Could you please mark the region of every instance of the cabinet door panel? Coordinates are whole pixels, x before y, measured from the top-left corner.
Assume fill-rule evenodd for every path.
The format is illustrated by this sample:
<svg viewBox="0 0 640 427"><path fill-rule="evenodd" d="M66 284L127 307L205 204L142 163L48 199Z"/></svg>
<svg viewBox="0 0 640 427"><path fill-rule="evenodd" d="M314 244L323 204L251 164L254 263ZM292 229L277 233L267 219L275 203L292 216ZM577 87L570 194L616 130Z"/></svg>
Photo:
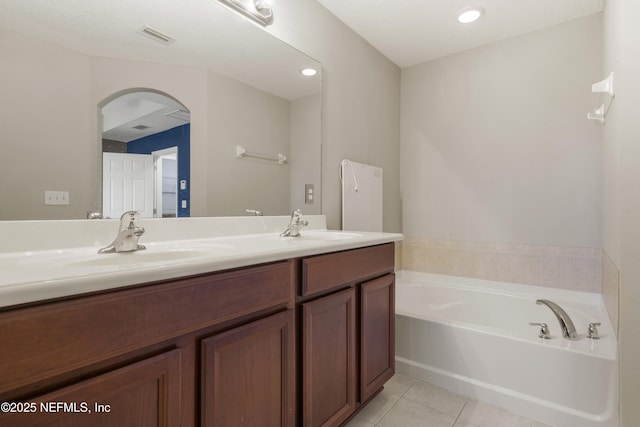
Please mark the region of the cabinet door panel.
<svg viewBox="0 0 640 427"><path fill-rule="evenodd" d="M23 426L49 426L90 427L115 426L124 427L155 426L172 427L180 425L181 390L180 385L180 350L173 350L162 354L69 386L31 400L33 412L18 414L5 413L0 415L0 425Z"/></svg>
<svg viewBox="0 0 640 427"><path fill-rule="evenodd" d="M378 279L361 284L361 382L360 387L361 401L365 401L382 387L384 383L392 377L395 369L395 339L394 335L395 317L395 282L393 273Z"/></svg>
<svg viewBox="0 0 640 427"><path fill-rule="evenodd" d="M305 426L335 426L346 420L355 409L356 399L356 324L355 290L352 288L302 305L303 321L303 418Z"/></svg>
<svg viewBox="0 0 640 427"><path fill-rule="evenodd" d="M293 426L295 418L295 406L294 317L293 310L286 311L212 337L202 340L202 417L204 426L232 427L237 426Z"/></svg>

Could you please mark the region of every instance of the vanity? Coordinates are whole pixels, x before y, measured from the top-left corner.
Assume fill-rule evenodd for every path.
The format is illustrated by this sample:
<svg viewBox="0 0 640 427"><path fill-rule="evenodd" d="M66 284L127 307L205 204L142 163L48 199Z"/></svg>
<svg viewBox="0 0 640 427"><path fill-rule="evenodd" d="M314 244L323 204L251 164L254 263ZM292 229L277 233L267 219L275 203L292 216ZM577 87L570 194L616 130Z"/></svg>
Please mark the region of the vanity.
<svg viewBox="0 0 640 427"><path fill-rule="evenodd" d="M114 221L80 221L58 222L52 238L66 227L92 227L91 233L77 233L65 249L5 253L0 258L3 270L14 266L0 285L0 379L0 402L9 402L0 415L0 424L21 425L53 423L57 425L268 426L339 426L351 417L381 390L394 371L394 242L403 239L401 234L327 231L322 216L313 216L300 238L279 237L288 217L240 218L194 218L174 221L150 220L143 222L148 238L164 230L162 243L149 243L146 250L127 254L91 254L85 245L88 234L108 244L107 230L115 230ZM41 225L11 223L26 238L25 245L40 232Z"/></svg>

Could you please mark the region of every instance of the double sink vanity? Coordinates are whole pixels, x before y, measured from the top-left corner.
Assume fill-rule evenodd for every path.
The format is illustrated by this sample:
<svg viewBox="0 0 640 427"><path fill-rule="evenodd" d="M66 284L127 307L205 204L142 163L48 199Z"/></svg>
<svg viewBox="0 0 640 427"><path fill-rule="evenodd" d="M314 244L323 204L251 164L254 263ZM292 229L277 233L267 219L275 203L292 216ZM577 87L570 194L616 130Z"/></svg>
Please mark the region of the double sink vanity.
<svg viewBox="0 0 640 427"><path fill-rule="evenodd" d="M324 216L310 216L299 237L280 237L289 217L197 218L139 220L146 231L140 239L147 249L128 253L97 254L98 249L111 242L118 221L32 221L0 223L5 242L0 244L0 343L0 402L10 402L0 414L0 425L229 426L337 426L349 419L374 396L394 373L394 242L403 239L401 234L327 231Z"/></svg>

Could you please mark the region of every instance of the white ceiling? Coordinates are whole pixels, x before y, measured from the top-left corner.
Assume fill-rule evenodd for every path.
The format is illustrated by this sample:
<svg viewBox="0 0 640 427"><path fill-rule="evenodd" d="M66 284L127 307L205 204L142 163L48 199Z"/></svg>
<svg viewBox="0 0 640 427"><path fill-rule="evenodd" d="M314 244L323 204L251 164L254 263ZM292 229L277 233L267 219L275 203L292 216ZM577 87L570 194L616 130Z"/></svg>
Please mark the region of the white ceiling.
<svg viewBox="0 0 640 427"><path fill-rule="evenodd" d="M181 104L169 97L153 92L131 92L114 99L102 108L103 126L102 138L110 140L128 142L190 123L190 112Z"/></svg>
<svg viewBox="0 0 640 427"><path fill-rule="evenodd" d="M606 0L317 0L325 7L398 66L404 68L458 52L572 20L602 11ZM468 7L483 7L485 14L476 23L462 24L457 22L457 12Z"/></svg>
<svg viewBox="0 0 640 427"><path fill-rule="evenodd" d="M214 0L0 0L0 28L23 34L88 55L203 67L289 100L319 92L320 77L314 81L300 75L299 70L308 66L319 68L318 63ZM176 39L167 46L138 33L145 24Z"/></svg>
<svg viewBox="0 0 640 427"><path fill-rule="evenodd" d="M321 77L307 78L300 75L300 69L314 67L320 71L320 64L217 2L208 0L0 0L0 28L15 32L87 55L136 60L178 65L203 67L220 74L228 76L261 90L289 100L293 100L321 91ZM169 98L150 93L144 94L136 93L112 102L107 110L110 115L122 117L117 126L108 126L103 133L103 138L126 142L156 133L184 124L189 121L165 115L178 108L187 110ZM176 39L166 46L139 33L145 25ZM149 128L135 129L141 125ZM105 114L104 121L110 121ZM141 105L149 107L146 111Z"/></svg>

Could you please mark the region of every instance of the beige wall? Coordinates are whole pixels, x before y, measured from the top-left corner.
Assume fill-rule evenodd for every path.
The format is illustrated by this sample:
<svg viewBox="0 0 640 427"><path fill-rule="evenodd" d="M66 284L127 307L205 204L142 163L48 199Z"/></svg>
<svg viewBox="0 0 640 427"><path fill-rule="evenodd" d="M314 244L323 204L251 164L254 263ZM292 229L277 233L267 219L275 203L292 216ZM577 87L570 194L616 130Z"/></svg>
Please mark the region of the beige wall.
<svg viewBox="0 0 640 427"><path fill-rule="evenodd" d="M303 51L323 64L322 130L322 212L327 215L328 228L341 228L341 190L338 172L340 161L345 158L382 167L384 171L383 189L384 195L383 227L385 231L401 231L399 171L399 101L400 69L331 14L315 0L279 0L274 6L275 22L267 30L291 45Z"/></svg>
<svg viewBox="0 0 640 427"><path fill-rule="evenodd" d="M640 2L627 0L607 0L605 8L604 30L605 72L615 72L615 97L604 127L603 155L604 159L604 210L603 237L604 249L619 272L620 299L619 327L621 402L622 426L630 427L640 425L640 407L637 402L640 389L640 365L637 358L640 353L640 242L640 124L637 117L640 103L640 59L638 48L640 44L640 30L636 21L640 13Z"/></svg>
<svg viewBox="0 0 640 427"><path fill-rule="evenodd" d="M285 215L290 209L290 173L297 167L310 169L315 161L316 183L319 189L320 141L320 97L301 114L292 115L290 102L199 67L183 67L148 62L86 56L17 34L3 32L0 42L0 76L3 83L3 102L1 108L4 152L0 178L5 185L0 186L0 196L11 201L0 206L0 219L54 219L85 218L87 211L100 211L101 175L98 166L101 162L99 123L97 106L121 92L138 88L150 88L168 93L186 106L191 111L191 214L195 216L244 215L247 208L261 209L266 215ZM250 151L267 154L283 153L290 156L291 120L301 120L295 127L298 142L319 144L308 159L281 166L270 162L236 159L235 144L244 145ZM70 192L70 206L44 206L44 190L62 190ZM313 138L301 138L310 133L309 126L318 134ZM307 149L297 151L296 156L307 156Z"/></svg>
<svg viewBox="0 0 640 427"><path fill-rule="evenodd" d="M290 165L283 165L273 162L249 158L239 159L235 157L237 144L244 146L247 151L274 156L278 153L289 155L290 149L289 137L290 121L290 112L289 101L271 95L234 80L209 72L207 83L207 160L206 165L207 181L207 216L237 216L246 215L245 209L261 209L265 215L283 215L288 211L290 203L289 186Z"/></svg>
<svg viewBox="0 0 640 427"><path fill-rule="evenodd" d="M401 186L403 194L403 231L407 236L440 240L516 243L547 246L600 247L601 207L601 130L599 125L584 118L595 102L589 90L592 83L602 78L601 35L601 18L599 14L432 61L402 70L401 137Z"/></svg>
<svg viewBox="0 0 640 427"><path fill-rule="evenodd" d="M321 94L317 94L298 99L290 103L291 116L290 135L290 163L291 167L290 182L291 210L300 209L306 214L321 214L322 200L321 193L321 163L315 160L321 157ZM314 199L312 204L305 204L305 184L314 184Z"/></svg>
<svg viewBox="0 0 640 427"><path fill-rule="evenodd" d="M278 0L276 22L266 30L323 63L322 123L322 212L326 214L329 228L341 228L338 166L343 157L384 168L384 229L388 231L401 231L399 179L399 98L400 70L393 64L314 0ZM192 161L192 215L207 215L206 209L196 201L206 199L206 190L199 182L206 182L206 156L193 156ZM96 126L89 104L107 92L95 87L92 93L81 95L82 102L74 102L73 106L84 114L82 138L94 138L88 127ZM99 187L99 177L87 167L84 179L78 180L84 187L80 190L72 189L72 195L78 193L87 194ZM191 109L207 108L208 94L201 92L190 101L174 92L168 91L186 104ZM206 81L205 71L200 70L195 75L186 67L181 74L186 86L194 85L202 87L200 82ZM206 144L207 124L203 123L200 127L192 125L192 134L196 132L197 144ZM82 217L90 204L87 196L82 196L87 199L71 217ZM113 77L129 79L124 72L112 67ZM91 71L85 63L82 78L89 80ZM69 114L74 124L83 114ZM39 200L43 198L43 188L35 192ZM96 158L98 153L85 153L86 158ZM15 71L5 70L10 76L15 80ZM71 72L68 81L74 81L78 78ZM3 50L9 42L3 36ZM73 127L71 122L65 129ZM63 119L55 123L65 123Z"/></svg>
<svg viewBox="0 0 640 427"><path fill-rule="evenodd" d="M2 99L0 103L0 123L2 147L0 174L0 219L47 219L82 218L91 204L89 196L93 183L94 164L86 161L93 156L87 140L90 130L90 61L88 57L0 30L0 91ZM44 193L48 190L70 191L71 204L67 206L44 206Z"/></svg>

